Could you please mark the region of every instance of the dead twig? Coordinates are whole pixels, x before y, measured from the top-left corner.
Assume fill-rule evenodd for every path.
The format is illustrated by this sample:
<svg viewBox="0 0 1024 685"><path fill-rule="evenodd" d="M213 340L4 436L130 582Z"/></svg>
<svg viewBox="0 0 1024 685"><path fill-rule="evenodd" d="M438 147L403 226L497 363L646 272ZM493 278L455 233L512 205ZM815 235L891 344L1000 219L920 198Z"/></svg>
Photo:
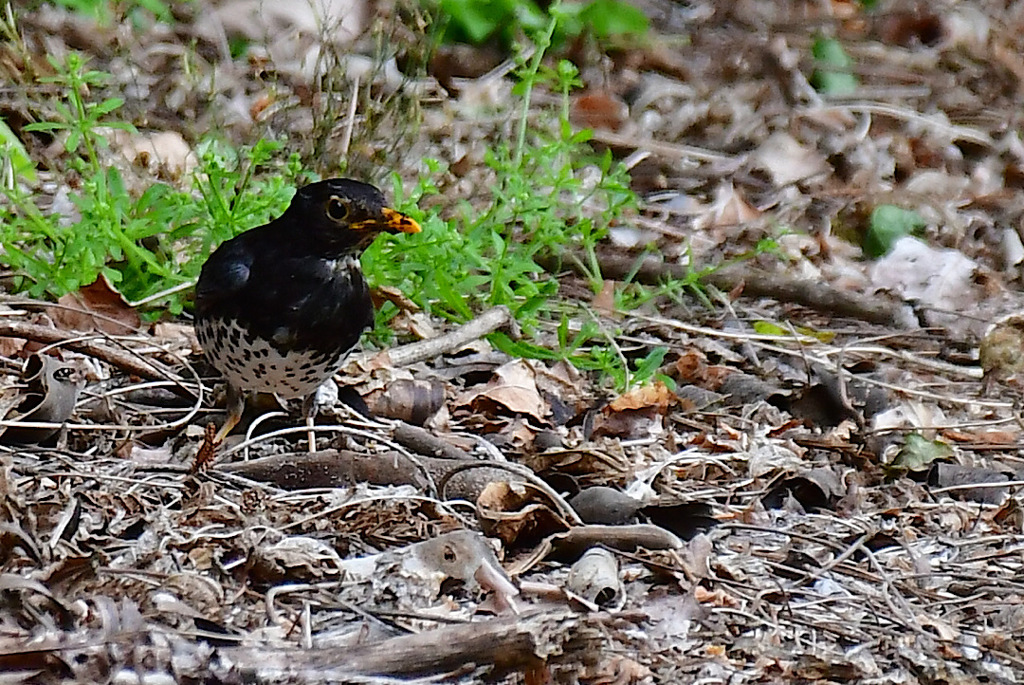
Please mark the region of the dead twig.
<svg viewBox="0 0 1024 685"><path fill-rule="evenodd" d="M373 355L377 359L383 358L389 366L402 367L431 359L440 355L456 351L467 344L505 327L514 327L515 320L506 306L496 306L447 334L426 340L408 344Z"/></svg>
<svg viewBox="0 0 1024 685"><path fill-rule="evenodd" d="M701 277L700 281L725 291L732 291L740 286L745 296L770 298L780 302L797 304L822 312L878 324L904 328L915 324L909 320L903 303L886 297L837 290L827 283L788 276L780 273L772 273L744 264L738 264L713 271ZM600 253L598 257L602 275L606 278L623 280L635 271L634 281L649 285L656 285L670 279L684 280L692 277L692 269L683 265L663 262L653 258L644 259L637 268L636 258ZM537 259L538 263L549 271L568 269L579 272L576 260L551 255Z"/></svg>
<svg viewBox="0 0 1024 685"><path fill-rule="evenodd" d="M46 344L57 344L108 363L128 373L150 380L163 381L168 380L177 383L185 382L180 377L152 361L134 353L122 351L85 339L79 334L36 324L0 319L0 337L18 338ZM96 338L103 337L96 334Z"/></svg>

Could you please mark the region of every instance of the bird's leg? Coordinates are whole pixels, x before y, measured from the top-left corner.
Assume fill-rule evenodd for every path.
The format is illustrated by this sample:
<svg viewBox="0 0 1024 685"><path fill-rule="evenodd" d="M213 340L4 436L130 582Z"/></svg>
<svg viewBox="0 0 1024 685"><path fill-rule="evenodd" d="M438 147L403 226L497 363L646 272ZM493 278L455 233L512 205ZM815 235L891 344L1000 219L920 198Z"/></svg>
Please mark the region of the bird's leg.
<svg viewBox="0 0 1024 685"><path fill-rule="evenodd" d="M316 399L317 395L315 390L305 397L302 404L302 413L305 418L307 429L308 452L312 453L316 451L316 435L314 427L318 408Z"/></svg>
<svg viewBox="0 0 1024 685"><path fill-rule="evenodd" d="M231 431L239 422L243 413L245 404L244 399L244 393L235 387L229 381L227 388L226 408L228 413L227 417L216 435L214 444L218 444L222 442Z"/></svg>

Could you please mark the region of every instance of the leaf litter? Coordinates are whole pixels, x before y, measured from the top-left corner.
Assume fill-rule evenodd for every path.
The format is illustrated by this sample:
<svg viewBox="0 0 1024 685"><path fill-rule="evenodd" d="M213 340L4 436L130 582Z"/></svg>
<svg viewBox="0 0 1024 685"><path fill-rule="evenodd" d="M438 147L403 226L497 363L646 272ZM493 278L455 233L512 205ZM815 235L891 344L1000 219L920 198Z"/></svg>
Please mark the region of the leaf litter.
<svg viewBox="0 0 1024 685"><path fill-rule="evenodd" d="M744 255L767 236L780 246L710 278L721 293L714 310L686 300L658 301L624 315L605 292L594 308L613 322L619 349L667 348L656 381L616 394L594 374L559 363L509 359L480 338L404 358L400 347L348 366L342 389L357 396L324 408L319 430L329 448L308 456L297 447L305 429L276 406L249 423L251 431L208 461L198 456L215 386L186 327L142 325L106 282L59 303L80 313L71 320L47 304L8 296L0 313L5 410L30 397L20 378L25 358L87 368L73 408L29 425L7 413L0 473L0 668L27 682L134 682L159 677L188 682L318 682L448 678L451 682L1018 682L1024 675L1024 584L1017 334L1024 155L1016 125L1022 16L998 3L978 2L864 14L853 5L737 4L643 4L662 34L689 40L616 50L582 76L590 91L573 99L571 118L597 129L594 140L631 159L641 212L617 229L619 253L649 245L663 256L651 280L679 265L715 264ZM89 51L151 130L135 139L119 130L114 151L138 169L136 184L188 174L198 133L218 127L241 142L276 129L302 148L314 140L315 63L345 50L350 79L374 54L359 38L365 12L327 42L305 12L285 28L239 12L211 34L218 10L183 9L174 35L160 24L130 36L46 5L19 18L33 54L16 69L38 69L44 54L71 48ZM486 69L459 70L452 56L441 71L410 86L423 102L423 128L386 163L411 183L424 156L447 161L455 171L437 204L479 203L492 180L479 162L487 136L505 136L511 81ZM872 262L860 250L882 206L914 213L913 231ZM421 408L401 414L428 436L362 411L358 395L377 396L396 382L432 384L389 401ZM383 125L348 143L357 169L380 163L371 144L391 133ZM824 26L840 37L842 56L814 62L815 31ZM224 58L224 36L261 43L250 64ZM360 81L384 92L404 82L396 61ZM194 41L197 80L180 79L168 62ZM848 293L879 300L894 292L899 315L877 317ZM415 338L450 325L412 314L402 329ZM818 92L810 85L816 71L853 93ZM12 442L10 429L43 431L27 445ZM5 115L26 110L16 97L4 103ZM468 59L490 64L493 56L471 49ZM337 146L339 123L324 134Z"/></svg>

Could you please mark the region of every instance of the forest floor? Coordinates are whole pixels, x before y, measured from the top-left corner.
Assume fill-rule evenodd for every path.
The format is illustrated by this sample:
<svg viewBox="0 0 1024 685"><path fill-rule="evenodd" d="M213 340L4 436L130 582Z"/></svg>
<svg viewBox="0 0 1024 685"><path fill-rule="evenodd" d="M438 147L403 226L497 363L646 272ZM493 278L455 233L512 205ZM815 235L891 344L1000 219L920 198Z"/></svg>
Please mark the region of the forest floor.
<svg viewBox="0 0 1024 685"><path fill-rule="evenodd" d="M33 213L11 208L26 188L47 231L78 230L117 203L113 190L97 202L95 170L130 198L122 215L167 227L119 245L92 267L67 237L6 234L0 329L0 666L6 682L149 682L1012 683L1024 681L1024 465L1018 372L1024 369L1021 280L1024 192L1024 9L986 1L913 5L799 2L638 2L652 28L640 39L609 45L571 36L547 49L533 74L500 49L439 46L420 7L335 2L327 21L289 1L176 3L168 22L147 21L144 13L104 22L49 5L14 12L0 59L6 78L0 109L27 162L6 149L7 227ZM222 383L203 361L190 324L188 290L203 256L217 243L217 193L257 184L220 207L240 231L278 214L296 182L341 171L378 184L425 227L418 241L389 240L363 260L383 311L377 327L321 397L317 451L309 452L297 406L251 406L240 432L213 448L206 427L223 419ZM31 122L59 120L72 88L52 63L75 51L106 75L76 89L89 104L120 97L115 112L84 109L70 120L108 143L83 154L73 125L34 131ZM106 267L123 279L120 294L102 280L55 299L68 270ZM133 278L171 264L167 291L128 293ZM67 269L42 277L54 241L64 241ZM137 274L127 267L141 245L158 257ZM637 198L615 206L619 178ZM517 79L533 87L526 111Z"/></svg>

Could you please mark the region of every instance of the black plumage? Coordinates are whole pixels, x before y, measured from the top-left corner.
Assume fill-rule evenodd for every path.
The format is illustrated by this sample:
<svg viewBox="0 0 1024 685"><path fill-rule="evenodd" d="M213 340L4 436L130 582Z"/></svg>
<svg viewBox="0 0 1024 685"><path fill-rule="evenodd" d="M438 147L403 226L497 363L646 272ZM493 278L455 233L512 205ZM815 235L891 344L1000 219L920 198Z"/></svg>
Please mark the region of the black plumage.
<svg viewBox="0 0 1024 685"><path fill-rule="evenodd" d="M311 421L312 393L338 370L345 354L357 343L363 331L373 323L373 304L359 264L359 256L379 232L416 233L421 229L412 219L387 207L382 193L375 186L348 179L330 179L299 188L286 212L268 224L247 231L223 243L204 264L196 288L195 308L197 336L209 362L225 376L228 386L228 419L217 438L222 439L239 421L246 391L274 392L283 397L307 397L305 412Z"/></svg>

